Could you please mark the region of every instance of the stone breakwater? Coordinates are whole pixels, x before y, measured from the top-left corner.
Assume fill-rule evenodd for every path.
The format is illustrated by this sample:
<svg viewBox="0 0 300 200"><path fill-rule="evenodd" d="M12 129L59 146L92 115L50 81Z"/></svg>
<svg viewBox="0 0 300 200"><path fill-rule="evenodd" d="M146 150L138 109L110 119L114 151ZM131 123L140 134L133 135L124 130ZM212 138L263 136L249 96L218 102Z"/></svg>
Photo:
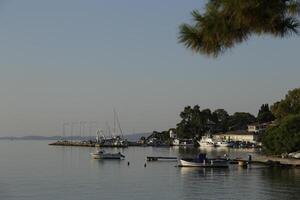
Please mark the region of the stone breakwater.
<svg viewBox="0 0 300 200"><path fill-rule="evenodd" d="M255 155L255 160L265 162L269 161L280 162L282 164L286 165L290 165L300 167L300 159L287 158L283 158L274 156L267 156L261 155L257 155L256 157Z"/></svg>

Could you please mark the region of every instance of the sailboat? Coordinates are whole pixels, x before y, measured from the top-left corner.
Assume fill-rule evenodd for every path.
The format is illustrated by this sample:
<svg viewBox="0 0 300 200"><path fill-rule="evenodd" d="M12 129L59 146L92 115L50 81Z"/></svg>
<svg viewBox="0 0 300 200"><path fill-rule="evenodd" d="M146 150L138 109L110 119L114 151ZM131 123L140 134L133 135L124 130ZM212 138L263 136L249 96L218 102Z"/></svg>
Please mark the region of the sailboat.
<svg viewBox="0 0 300 200"><path fill-rule="evenodd" d="M128 143L126 139L124 139L123 132L121 128L120 123L116 112L114 109L114 126L113 133L111 133L110 128L108 125L108 131L111 136L110 138L106 138L103 133L104 132L98 131L97 134L97 145L95 146L104 147L128 147ZM118 134L116 134L117 125L120 133ZM101 137L100 134L100 133L102 133Z"/></svg>

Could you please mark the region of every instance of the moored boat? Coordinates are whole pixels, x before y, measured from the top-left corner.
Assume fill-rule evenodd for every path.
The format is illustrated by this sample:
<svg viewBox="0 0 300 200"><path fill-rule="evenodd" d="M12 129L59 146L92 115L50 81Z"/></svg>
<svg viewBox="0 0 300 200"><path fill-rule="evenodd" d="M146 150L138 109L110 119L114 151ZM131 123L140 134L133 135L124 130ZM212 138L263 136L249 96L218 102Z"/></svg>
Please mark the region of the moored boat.
<svg viewBox="0 0 300 200"><path fill-rule="evenodd" d="M220 141L215 144L219 147L233 147L233 143L224 141Z"/></svg>
<svg viewBox="0 0 300 200"><path fill-rule="evenodd" d="M193 147L195 145L193 139L174 139L172 143L173 146L177 146L188 147Z"/></svg>
<svg viewBox="0 0 300 200"><path fill-rule="evenodd" d="M181 167L194 167L211 168L228 168L229 165L228 160L224 159L210 159L206 158L206 154L198 154L200 155L196 158L181 158L179 161L178 166Z"/></svg>
<svg viewBox="0 0 300 200"><path fill-rule="evenodd" d="M124 155L119 152L117 153L106 153L106 152L102 150L98 150L100 151L97 151L93 153L91 153L92 158L97 159L124 159L125 157Z"/></svg>
<svg viewBox="0 0 300 200"><path fill-rule="evenodd" d="M219 146L217 144L213 139L213 138L208 135L204 136L203 135L200 141L198 141L198 143L200 146L201 147L215 147Z"/></svg>

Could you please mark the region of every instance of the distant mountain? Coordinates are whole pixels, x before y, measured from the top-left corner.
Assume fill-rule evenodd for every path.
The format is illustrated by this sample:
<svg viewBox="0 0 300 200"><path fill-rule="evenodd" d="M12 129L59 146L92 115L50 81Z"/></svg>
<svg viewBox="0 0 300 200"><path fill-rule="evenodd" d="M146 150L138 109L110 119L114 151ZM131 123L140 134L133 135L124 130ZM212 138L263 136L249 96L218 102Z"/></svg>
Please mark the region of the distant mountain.
<svg viewBox="0 0 300 200"><path fill-rule="evenodd" d="M58 140L62 138L59 136L23 136L19 137L11 136L3 136L5 137L0 137L0 140Z"/></svg>
<svg viewBox="0 0 300 200"><path fill-rule="evenodd" d="M147 138L147 137L151 135L153 133L134 133L136 134L131 134L123 136L129 141L138 141L142 136L143 138L143 136Z"/></svg>

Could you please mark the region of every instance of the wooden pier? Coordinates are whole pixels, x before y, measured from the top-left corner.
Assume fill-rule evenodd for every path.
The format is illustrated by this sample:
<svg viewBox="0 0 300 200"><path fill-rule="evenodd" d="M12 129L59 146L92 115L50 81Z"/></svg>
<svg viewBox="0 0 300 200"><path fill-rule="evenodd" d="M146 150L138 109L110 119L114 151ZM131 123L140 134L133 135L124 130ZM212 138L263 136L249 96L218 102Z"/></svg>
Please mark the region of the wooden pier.
<svg viewBox="0 0 300 200"><path fill-rule="evenodd" d="M170 157L156 156L147 156L147 161L177 161L177 157Z"/></svg>

